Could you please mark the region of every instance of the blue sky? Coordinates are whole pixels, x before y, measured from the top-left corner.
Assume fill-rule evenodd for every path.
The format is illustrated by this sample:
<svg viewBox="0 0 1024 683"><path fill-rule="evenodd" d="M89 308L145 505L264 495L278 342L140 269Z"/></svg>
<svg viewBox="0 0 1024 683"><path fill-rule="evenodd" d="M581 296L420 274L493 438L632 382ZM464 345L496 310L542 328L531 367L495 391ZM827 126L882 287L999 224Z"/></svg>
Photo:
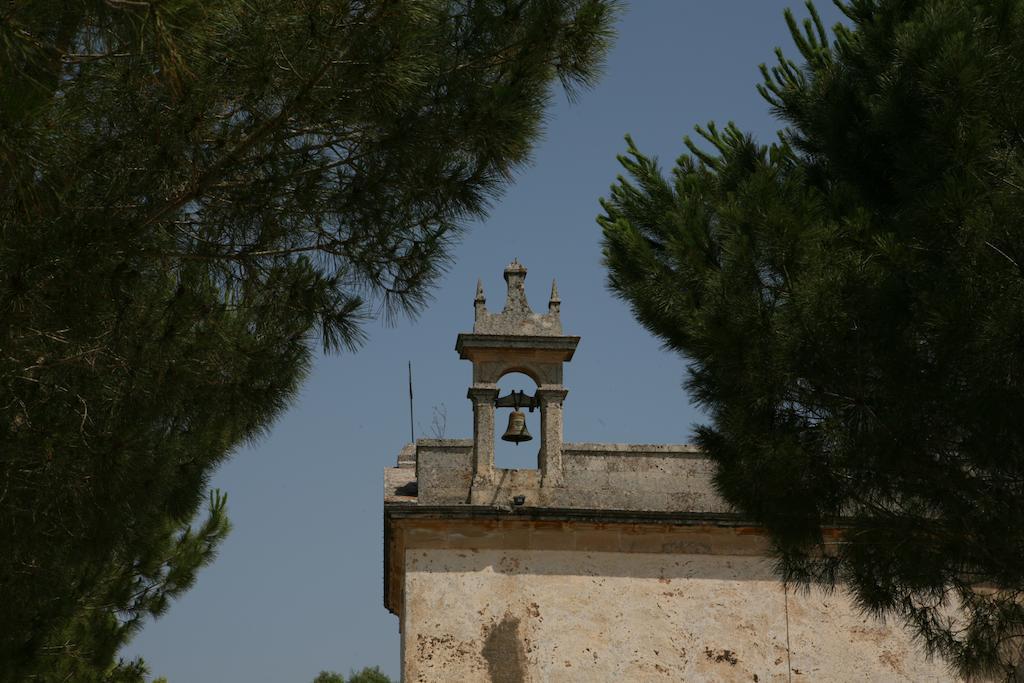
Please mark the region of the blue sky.
<svg viewBox="0 0 1024 683"><path fill-rule="evenodd" d="M176 683L235 682L309 683L321 669L342 671L376 665L397 680L399 669L398 620L382 606L382 468L392 465L409 436L406 363L413 362L417 436L430 436L433 408L447 414L446 437L467 438L472 434L470 404L466 397L471 367L453 351L457 333L471 330L476 279L482 277L490 309L500 309L504 299L503 267L515 256L530 269L525 287L535 310L545 310L552 277L558 278L564 333L583 337L573 360L566 368L565 440L641 443L686 443L701 417L682 389L684 360L667 352L633 320L625 304L608 293L601 261L598 201L621 170L616 161L628 132L643 152L657 155L667 167L682 152L682 138L696 124L733 121L763 141L772 140L778 125L755 90L760 62L773 63L776 45L796 59L781 12L787 6L806 17L803 5L772 0L635 0L626 6L603 80L572 105L557 92L544 138L537 145L533 163L522 171L486 221L471 225L429 307L415 320L368 324L369 341L360 352L319 359L299 398L264 441L237 453L216 475L212 484L226 491L234 529L216 560L162 618L147 625L126 653L145 657L153 673ZM517 447L502 443L497 455L499 466L535 466L536 441ZM827 26L841 18L831 4L818 3ZM506 377L502 390L533 387ZM536 413L527 425L536 433Z"/></svg>

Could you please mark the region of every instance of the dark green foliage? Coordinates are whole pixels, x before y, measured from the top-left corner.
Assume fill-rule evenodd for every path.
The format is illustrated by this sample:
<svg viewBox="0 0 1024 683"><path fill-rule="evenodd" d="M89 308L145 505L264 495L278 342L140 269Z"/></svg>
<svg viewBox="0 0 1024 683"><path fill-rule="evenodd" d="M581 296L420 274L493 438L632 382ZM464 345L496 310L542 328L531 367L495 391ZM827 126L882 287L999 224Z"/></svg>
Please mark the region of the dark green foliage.
<svg viewBox="0 0 1024 683"><path fill-rule="evenodd" d="M328 352L359 345L361 322L379 314L414 313L423 305L465 220L480 215L527 158L556 78L569 90L592 82L610 36L612 0L301 0L163 0L159 2L44 0L9 6L0 21L0 680L139 680L142 663L114 664L115 653L147 615L159 615L210 558L228 528L222 495L212 495L209 518L189 531L215 467L239 445L263 434L295 395L318 340Z"/></svg>
<svg viewBox="0 0 1024 683"><path fill-rule="evenodd" d="M346 683L344 675L331 671L321 671L314 679L312 683Z"/></svg>
<svg viewBox="0 0 1024 683"><path fill-rule="evenodd" d="M392 683L392 680L379 671L379 667L366 667L360 671L351 673L347 681L344 676L336 672L330 671L321 671L319 675L313 680L313 683Z"/></svg>
<svg viewBox="0 0 1024 683"><path fill-rule="evenodd" d="M785 60L764 73L763 95L786 125L778 143L762 146L734 127L698 129L708 148L690 142L668 178L631 144L622 162L630 177L615 184L600 216L611 289L629 303L639 321L689 361L687 387L712 420L697 430L699 442L717 464L716 484L728 501L771 530L787 581L849 584L863 608L906 620L927 646L965 675L1024 676L1024 134L1024 3L1020 0L855 0L842 7L851 26L836 26L831 44L815 13L801 26L786 14L804 64ZM849 527L839 543L822 534L842 516Z"/></svg>
<svg viewBox="0 0 1024 683"><path fill-rule="evenodd" d="M391 679L381 673L378 667L371 668L367 667L359 672L351 674L347 683L392 683Z"/></svg>

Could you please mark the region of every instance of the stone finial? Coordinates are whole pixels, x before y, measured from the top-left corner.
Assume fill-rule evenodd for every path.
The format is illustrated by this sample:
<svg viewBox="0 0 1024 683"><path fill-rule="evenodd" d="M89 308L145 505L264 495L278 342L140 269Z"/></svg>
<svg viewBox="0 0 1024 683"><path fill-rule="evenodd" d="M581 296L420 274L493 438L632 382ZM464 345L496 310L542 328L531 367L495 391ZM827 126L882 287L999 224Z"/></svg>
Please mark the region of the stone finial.
<svg viewBox="0 0 1024 683"><path fill-rule="evenodd" d="M526 267L519 263L517 259L513 260L504 270L504 278L507 284L507 296L503 313L521 315L530 314L532 311L527 301L524 284L527 273Z"/></svg>
<svg viewBox="0 0 1024 683"><path fill-rule="evenodd" d="M549 310L548 308L549 315L558 315L560 312L560 300L556 280L553 278L552 282L551 293L549 301Z"/></svg>
<svg viewBox="0 0 1024 683"><path fill-rule="evenodd" d="M474 300L474 317L475 321L479 321L486 317L487 313L486 308L486 301L482 283L482 279L478 279L476 294Z"/></svg>

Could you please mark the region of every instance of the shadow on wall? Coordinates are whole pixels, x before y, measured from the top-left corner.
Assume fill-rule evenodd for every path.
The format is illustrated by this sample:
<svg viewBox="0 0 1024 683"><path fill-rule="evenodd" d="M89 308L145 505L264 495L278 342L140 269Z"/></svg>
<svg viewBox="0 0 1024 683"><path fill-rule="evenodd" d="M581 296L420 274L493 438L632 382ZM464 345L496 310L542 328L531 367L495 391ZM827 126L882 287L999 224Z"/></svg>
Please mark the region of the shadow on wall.
<svg viewBox="0 0 1024 683"><path fill-rule="evenodd" d="M486 660L491 683L520 683L526 680L526 655L522 638L519 633L520 619L507 612L501 621L488 627L481 656Z"/></svg>

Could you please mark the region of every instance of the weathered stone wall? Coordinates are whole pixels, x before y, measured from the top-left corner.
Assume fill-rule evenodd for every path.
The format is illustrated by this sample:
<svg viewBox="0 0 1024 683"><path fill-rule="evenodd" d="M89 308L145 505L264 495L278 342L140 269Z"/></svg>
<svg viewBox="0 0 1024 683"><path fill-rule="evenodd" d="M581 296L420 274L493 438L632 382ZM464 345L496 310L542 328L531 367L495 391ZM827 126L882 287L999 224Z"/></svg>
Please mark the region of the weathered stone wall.
<svg viewBox="0 0 1024 683"><path fill-rule="evenodd" d="M404 559L403 680L412 683L443 681L510 683L552 681L788 681L791 667L793 681L954 681L939 662L927 661L902 629L859 615L844 595L788 594L772 574L770 561L760 556L739 555L490 548L485 533L476 539L483 548L408 548Z"/></svg>
<svg viewBox="0 0 1024 683"><path fill-rule="evenodd" d="M418 485L418 501L423 504L459 504L468 502L470 489L473 479L473 440L421 440L416 443L416 477Z"/></svg>
<svg viewBox="0 0 1024 683"><path fill-rule="evenodd" d="M764 530L744 524L713 491L711 463L694 447L602 444L564 444L561 450L562 479L559 486L542 485L538 470L494 470L480 497L473 476L472 440L419 440L386 475L387 536L386 603L402 620L404 680L411 682L684 681L790 681L830 681L955 681L940 662L928 661L900 625L886 625L858 613L846 595L786 591L773 572Z"/></svg>
<svg viewBox="0 0 1024 683"><path fill-rule="evenodd" d="M565 491L556 494L567 507L648 511L673 511L711 513L730 511L712 487L713 463L695 447L683 445L639 445L580 443L569 443L562 446Z"/></svg>

